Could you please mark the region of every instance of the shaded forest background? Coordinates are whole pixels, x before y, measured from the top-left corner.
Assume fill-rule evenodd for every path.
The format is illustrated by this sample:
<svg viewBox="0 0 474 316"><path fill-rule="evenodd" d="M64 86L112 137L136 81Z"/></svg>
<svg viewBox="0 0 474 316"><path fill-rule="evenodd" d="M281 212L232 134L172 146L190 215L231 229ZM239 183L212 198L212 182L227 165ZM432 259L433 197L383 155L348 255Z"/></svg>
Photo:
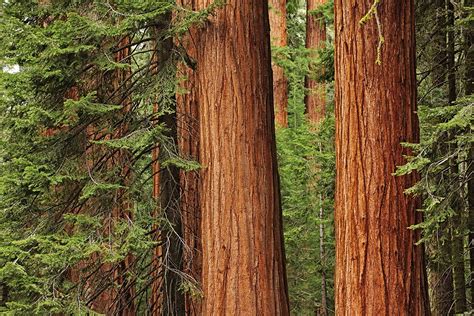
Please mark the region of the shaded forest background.
<svg viewBox="0 0 474 316"><path fill-rule="evenodd" d="M196 122L182 104L192 104L193 88L188 85L198 64L190 51L189 39L226 5L219 0L198 11L185 1L85 1L6 1L0 4L0 136L0 314L54 314L171 315L192 314L189 303L202 299L201 281L195 273L199 268L199 233L193 230L201 220L192 211L198 198L192 188L202 167L197 161L195 145ZM269 5L272 49L274 85L277 154L280 179L288 289L292 315L330 315L335 313L334 290L335 251L334 206L336 168L334 101L334 1L271 1ZM405 164L393 171L399 177L418 170L421 180L405 193L422 196L424 221L411 228L423 232L419 243L425 247L431 309L436 316L468 312L474 310L474 264L473 83L473 7L471 1L430 0L415 2L418 105L421 139L419 144L403 144L412 151ZM384 50L383 40L372 48Z"/></svg>

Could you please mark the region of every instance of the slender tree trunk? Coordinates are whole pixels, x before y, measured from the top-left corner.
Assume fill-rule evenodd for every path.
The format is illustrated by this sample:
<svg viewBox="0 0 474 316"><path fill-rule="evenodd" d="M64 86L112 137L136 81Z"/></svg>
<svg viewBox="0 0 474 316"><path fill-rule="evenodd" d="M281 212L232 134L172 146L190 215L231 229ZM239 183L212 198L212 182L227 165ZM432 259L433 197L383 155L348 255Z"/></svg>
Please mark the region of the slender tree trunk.
<svg viewBox="0 0 474 316"><path fill-rule="evenodd" d="M165 267L164 272L164 284L165 288L164 307L164 315L184 315L185 309L185 303L184 296L180 288L182 281L183 262L182 223L179 201L179 169L175 166L169 165L162 173L160 179L160 186L161 190L160 197L162 209L165 215L170 227L164 229L162 238L164 245L163 251L165 255L163 259ZM170 141L169 145L173 146L174 151L177 144L177 136L176 113L164 114L161 121L167 126L168 130L165 134ZM165 155L162 159L169 159L164 151L160 154Z"/></svg>
<svg viewBox="0 0 474 316"><path fill-rule="evenodd" d="M474 277L474 146L471 144L469 155L468 170L468 200L469 216L468 227L469 231L468 240L470 268L471 281ZM474 22L470 21L465 31L466 62L465 87L466 91L466 95L470 95L474 94ZM471 309L474 309L474 284L471 284ZM474 4L472 0L466 0L464 6L467 7L473 7Z"/></svg>
<svg viewBox="0 0 474 316"><path fill-rule="evenodd" d="M306 112L311 123L319 123L325 115L326 89L324 82L311 77L322 77L324 74L324 67L316 71L311 68L312 74L305 78L305 87L307 91L305 98ZM306 48L313 50L321 49L325 47L326 37L326 27L324 17L320 14L316 14L313 10L317 10L320 6L325 4L327 0L307 0L306 40ZM311 57L315 59L317 55L313 53Z"/></svg>
<svg viewBox="0 0 474 316"><path fill-rule="evenodd" d="M415 42L414 1L382 1L377 4L377 14L361 25L360 21L373 5L375 1L335 0L336 57L336 89L336 211L335 215L336 231L336 315L426 315L430 313L428 300L423 246L415 246L421 234L408 228L422 219L416 210L420 205L419 199L405 194L404 190L416 183L418 176L414 174L398 177L393 176L396 167L405 163L404 155L410 153L401 146L400 142L418 143L419 131L416 109ZM385 42L380 51L381 66L376 64L379 38L378 18Z"/></svg>
<svg viewBox="0 0 474 316"><path fill-rule="evenodd" d="M325 258L326 256L324 244L325 243L324 224L324 218L323 197L320 193L320 200L319 221L320 219L319 229L320 257L322 269L321 270L321 308L320 312L321 316L325 316L328 314L327 303L327 293L326 270Z"/></svg>
<svg viewBox="0 0 474 316"><path fill-rule="evenodd" d="M114 284L117 289L113 289L113 294L111 298L111 308L105 311L109 315L114 315L131 316L135 315L135 307L134 303L135 293L135 286L128 276L134 261L133 255L128 254L124 260L117 265L114 272ZM130 112L132 102L131 97L128 93L125 82L129 79L131 72L130 68L114 70L112 86L118 98L119 103L123 103L123 116ZM121 219L129 221L133 220L131 211L132 207L128 194L122 188L116 192L115 206L112 211L112 217L114 221ZM111 170L115 166L119 165L121 169L121 177L125 186L129 184L131 179L130 171L128 165L129 153L121 149L112 160ZM117 52L115 56L115 62L119 63L130 64L130 37L127 36L118 43L118 47L124 47ZM123 122L114 135L115 138L122 138L128 131L128 125Z"/></svg>
<svg viewBox="0 0 474 316"><path fill-rule="evenodd" d="M203 292L202 315L288 315L289 311L283 244L282 224L275 144L268 6L265 1L255 1L228 0L223 8L218 10L208 21L204 27L193 31L194 58L198 66L190 83L195 91L190 95L183 95L183 110L195 105L199 108L200 139L199 144L199 157L202 168L200 172L200 212L202 235L202 286ZM191 0L184 3L196 10L205 9L213 0Z"/></svg>
<svg viewBox="0 0 474 316"><path fill-rule="evenodd" d="M184 267L184 272L189 278L188 282L189 288L185 294L186 315L202 315L202 291L201 287L202 261L202 243L200 201L199 176L199 171L186 171L182 170L180 175L181 197L181 210L183 221L183 230L185 246L183 255ZM199 113L199 101L194 85L196 81L196 75L194 71L182 63L179 68L180 75L188 79L180 84L186 92L177 95L178 139L180 155L186 159L193 161L199 161L200 134ZM192 30L190 35L184 37L181 41L187 52L191 56L196 56L196 48L193 44L194 35L197 35L196 30Z"/></svg>
<svg viewBox="0 0 474 316"><path fill-rule="evenodd" d="M448 99L450 104L453 104L456 100L456 79L455 56L455 30L454 32L455 24L455 19L454 6L451 2L451 0L446 0L447 4L447 58L448 80Z"/></svg>
<svg viewBox="0 0 474 316"><path fill-rule="evenodd" d="M456 314L461 314L467 311L466 288L465 270L464 261L464 235L460 233L462 224L461 219L461 214L456 214L453 218L453 223L452 236L453 240L452 244L453 268L454 292L454 301L455 303L454 308ZM461 208L457 208L454 212L461 212Z"/></svg>
<svg viewBox="0 0 474 316"><path fill-rule="evenodd" d="M428 246L428 257L432 258L429 263L428 279L432 302L432 312L434 316L452 315L454 313L453 284L452 270L451 239L449 228L449 224L446 220L438 230L436 238L431 240ZM433 38L434 45L433 47L434 53L433 58L435 62L431 76L432 76L433 85L437 87L442 87L446 85L447 65L446 7L446 0L434 0L433 3L436 16L436 32ZM437 150L440 155L447 154L447 148L443 142Z"/></svg>
<svg viewBox="0 0 474 316"><path fill-rule="evenodd" d="M466 59L465 87L466 95L472 95L474 92L474 21L470 20L467 26L464 33L465 37ZM474 5L473 0L465 0L464 7L467 8L472 8Z"/></svg>
<svg viewBox="0 0 474 316"><path fill-rule="evenodd" d="M455 213L452 218L452 245L451 243L452 251L452 266L454 285L454 309L456 314L463 314L467 309L466 286L465 272L464 251L464 240L465 236L463 230L463 216L464 208L461 199L461 193L458 163L458 156L456 155L450 159L450 168L451 176L455 179L453 183L454 183L453 193L454 197L451 206ZM451 152L455 150L454 148Z"/></svg>
<svg viewBox="0 0 474 316"><path fill-rule="evenodd" d="M275 109L275 117L277 125L284 127L288 127L288 81L284 73L283 68L272 62L273 80L274 101ZM286 10L286 0L269 0L270 9L269 12L271 43L277 47L287 47L287 33Z"/></svg>
<svg viewBox="0 0 474 316"><path fill-rule="evenodd" d="M431 76L434 86L439 87L443 86L445 82L447 70L446 55L447 44L446 39L446 0L434 0L433 3L434 8L436 17L436 31L433 37L434 46L433 47L434 52L433 57L434 61L434 65Z"/></svg>
<svg viewBox="0 0 474 316"><path fill-rule="evenodd" d="M441 224L434 237L430 241L427 246L428 254L431 260L429 260L429 272L428 276L432 311L433 316L445 316L454 314L454 297L452 262L452 241L450 229L450 223L448 219ZM437 155L441 156L448 155L449 149L446 145L448 136L446 132L444 138L438 143L437 150ZM447 73L443 73L444 78Z"/></svg>
<svg viewBox="0 0 474 316"><path fill-rule="evenodd" d="M452 217L452 243L454 292L455 312L460 313L465 312L467 308L466 295L466 285L464 259L464 235L460 232L462 229L462 214L463 210L460 193L460 188L457 188L453 193L455 196L452 206L456 214ZM450 0L447 0L447 56L448 78L448 100L449 104L455 104L457 97L456 77L455 58L455 17L454 6ZM450 171L452 176L456 177L455 186L460 186L458 176L459 172L457 154L450 161ZM454 139L454 135L450 135L450 139Z"/></svg>
<svg viewBox="0 0 474 316"><path fill-rule="evenodd" d="M160 116L158 121L165 126L164 137L160 146L163 150L155 149L153 155L156 159L154 166L154 195L158 200L156 217L166 217L167 225L159 225L156 237L159 243L159 248L155 249L155 281L152 285L152 315L185 315L185 303L184 296L180 288L182 284L183 258L183 230L180 206L179 169L173 165L169 165L163 168L158 161L173 158L168 154L176 152L178 144L177 119L176 109L166 109L165 114ZM157 74L169 63L173 46L172 38L157 39L154 60ZM163 17L166 24L171 22L171 13ZM155 111L158 111L158 104L155 104Z"/></svg>
<svg viewBox="0 0 474 316"><path fill-rule="evenodd" d="M469 256L470 269L471 281L471 309L474 309L474 285L472 284L474 276L474 146L471 145L469 155L470 163L469 161L468 174L469 179L468 186L469 220L468 224L469 232L468 238Z"/></svg>
<svg viewBox="0 0 474 316"><path fill-rule="evenodd" d="M161 211L160 194L161 190L160 185L160 177L159 148L157 144L156 146L152 151L152 175L153 183L152 196L155 203L155 207L153 210L153 215L154 221L152 228L154 232L153 239L157 244L153 249L151 269L152 269L151 274L152 278L150 300L149 299L150 314L155 316L162 315L163 307L164 285L163 276L164 272L163 259L163 244L161 228L162 228L159 224L158 219L162 216ZM154 50L151 60L152 63L151 68L152 75L154 76L158 75L160 59L160 48L158 44L157 34L158 32L153 33L154 40L152 45ZM159 106L155 99L153 106L153 110L154 116L158 114Z"/></svg>
<svg viewBox="0 0 474 316"><path fill-rule="evenodd" d="M433 255L438 257L430 263L429 275L429 286L431 295L430 296L432 300L432 316L441 316L452 315L454 314L453 283L451 264L451 238L448 236L439 236L439 239L445 239L441 246L433 242L432 248L438 248L433 250ZM449 234L449 230L445 227L438 231Z"/></svg>

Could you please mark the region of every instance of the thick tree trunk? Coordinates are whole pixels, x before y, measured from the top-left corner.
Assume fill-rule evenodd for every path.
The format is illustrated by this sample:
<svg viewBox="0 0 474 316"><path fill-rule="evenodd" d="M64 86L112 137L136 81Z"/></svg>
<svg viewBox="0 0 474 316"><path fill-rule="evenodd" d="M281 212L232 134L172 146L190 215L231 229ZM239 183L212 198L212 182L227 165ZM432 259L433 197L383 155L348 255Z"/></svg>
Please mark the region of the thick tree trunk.
<svg viewBox="0 0 474 316"><path fill-rule="evenodd" d="M326 92L326 88L325 83L310 77L321 77L324 73L324 69L322 68L316 71L311 69L312 73L311 76L305 78L305 86L306 90L305 103L306 107L305 108L308 118L312 124L318 123L323 119L325 114ZM313 50L316 50L324 48L326 40L326 27L324 17L320 14L315 14L314 12L317 8L326 3L327 0L307 0L306 40L306 48ZM317 57L313 52L312 57L313 58Z"/></svg>
<svg viewBox="0 0 474 316"><path fill-rule="evenodd" d="M203 297L201 315L288 315L289 311L283 245L282 224L275 144L268 6L265 1L252 1L230 0L211 17L203 28L193 30L192 39L195 50L190 52L197 63L197 69L192 77L193 94L182 96L183 110L196 105L199 109L200 139L199 143L200 177L200 211L202 239L202 281ZM205 9L213 0L191 0L183 3L196 10Z"/></svg>
<svg viewBox="0 0 474 316"><path fill-rule="evenodd" d="M408 227L420 221L422 217L416 211L420 204L418 199L405 194L403 190L416 183L418 176L414 174L398 177L393 176L396 167L405 163L404 155L409 153L399 142L418 142L419 127L416 112L416 83L415 70L414 1L383 1L378 4L378 13L362 26L359 22L370 9L375 1L335 0L336 76L336 212L335 216L336 230L336 315L429 315L423 247L414 245L421 235ZM376 65L379 37L376 19L378 19L385 42L381 49L381 65Z"/></svg>
<svg viewBox="0 0 474 316"><path fill-rule="evenodd" d="M275 117L277 125L284 127L288 127L288 81L282 68L274 63L272 63L273 78L273 82ZM271 33L271 44L277 47L287 47L287 33L286 10L286 0L269 0L270 9L269 12L269 16Z"/></svg>

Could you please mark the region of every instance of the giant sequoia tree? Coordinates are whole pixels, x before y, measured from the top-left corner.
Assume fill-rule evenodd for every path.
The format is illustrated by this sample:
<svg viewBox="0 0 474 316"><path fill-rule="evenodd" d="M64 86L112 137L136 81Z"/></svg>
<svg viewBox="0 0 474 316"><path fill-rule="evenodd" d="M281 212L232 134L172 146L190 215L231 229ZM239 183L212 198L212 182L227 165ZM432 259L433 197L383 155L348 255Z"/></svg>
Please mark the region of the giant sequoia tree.
<svg viewBox="0 0 474 316"><path fill-rule="evenodd" d="M192 50L187 51L196 63L196 69L190 79L191 93L183 96L181 109L190 111L189 115L198 114L200 130L199 139L200 185L199 216L201 220L202 256L202 315L267 313L273 315L287 315L289 310L285 272L278 176L276 162L268 13L267 2L231 0L201 27L192 31ZM211 0L191 0L184 3L194 10L204 9L211 4ZM197 106L199 111L190 109Z"/></svg>
<svg viewBox="0 0 474 316"><path fill-rule="evenodd" d="M402 147L401 142L417 142L419 133L416 110L415 45L414 34L414 1L374 1L336 0L335 5L336 51L335 61L336 65L336 172L336 314L423 315L429 313L422 246L415 246L420 234L408 228L420 220L416 210L419 205L418 199L405 195L404 190L414 184L417 179L415 174L395 177L393 173L397 165L403 164L407 150Z"/></svg>

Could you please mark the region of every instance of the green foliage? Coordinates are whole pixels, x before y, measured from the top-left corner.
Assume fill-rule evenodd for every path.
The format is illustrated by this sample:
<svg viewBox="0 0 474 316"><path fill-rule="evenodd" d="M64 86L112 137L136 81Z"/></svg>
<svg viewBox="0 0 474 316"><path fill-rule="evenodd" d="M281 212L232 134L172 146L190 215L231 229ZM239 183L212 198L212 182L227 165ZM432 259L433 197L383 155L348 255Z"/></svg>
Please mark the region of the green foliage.
<svg viewBox="0 0 474 316"><path fill-rule="evenodd" d="M423 230L423 239L419 242L428 241L437 236L439 231L448 220L463 210L453 208L460 200L465 195L464 188L469 177L465 175L466 170L461 166L470 159L467 155L474 142L474 138L472 133L474 126L473 104L474 100L473 96L468 96L459 100L456 105L435 107L429 106L421 106L418 112L420 116L422 135L420 144L404 144L413 151L415 155L409 156L407 164L399 167L395 174L399 176L418 171L421 175L421 180L413 187L408 189L406 193L422 195L424 199L422 210L425 215L425 221L411 228L415 229L419 228Z"/></svg>
<svg viewBox="0 0 474 316"><path fill-rule="evenodd" d="M163 169L174 166L187 170L197 170L200 164L185 160L177 155L177 144L163 118L175 112L176 64L187 57L179 47L173 47L172 38L184 34L191 25L202 24L223 2L218 0L202 12L176 6L175 1L86 0L62 1L31 1L11 0L1 2L0 37L0 211L0 290L8 294L0 304L0 314L14 315L19 314L36 315L59 314L75 315L96 314L90 310L91 298L101 288L91 280L102 280L100 287L122 289L108 274L102 273L104 264L118 270L126 258L133 258L133 265L124 275L124 282L134 282L137 296L137 313L146 313L150 279L150 259L156 244L153 231L158 229L169 235L174 231L173 224L163 215L165 210L157 210L157 201L152 198L152 150L160 146L159 160ZM151 64L154 54L162 56L158 65ZM90 278L70 279L73 272ZM159 111L154 111L154 102L160 105ZM128 56L124 47L130 41ZM122 52L122 60L118 60L118 52ZM173 11L176 18L170 23Z"/></svg>
<svg viewBox="0 0 474 316"><path fill-rule="evenodd" d="M322 14L328 24L329 38L326 48L315 52L305 47L305 11L301 1L288 1L287 6L289 43L288 47L272 47L273 62L282 67L289 81L289 127L277 129L277 143L285 233L285 243L291 312L297 315L312 315L321 302L321 280L322 272L326 274L329 310L334 311L333 289L334 249L333 214L335 165L334 140L334 121L331 100L327 106L327 118L317 126L310 125L305 114L305 95L314 92L305 90L305 77L326 82L328 99L332 100L333 60L333 46L330 34L332 19L332 1L309 14ZM320 224L324 224L324 240L325 256L321 257L319 232ZM320 208L324 211L322 219L320 217Z"/></svg>

